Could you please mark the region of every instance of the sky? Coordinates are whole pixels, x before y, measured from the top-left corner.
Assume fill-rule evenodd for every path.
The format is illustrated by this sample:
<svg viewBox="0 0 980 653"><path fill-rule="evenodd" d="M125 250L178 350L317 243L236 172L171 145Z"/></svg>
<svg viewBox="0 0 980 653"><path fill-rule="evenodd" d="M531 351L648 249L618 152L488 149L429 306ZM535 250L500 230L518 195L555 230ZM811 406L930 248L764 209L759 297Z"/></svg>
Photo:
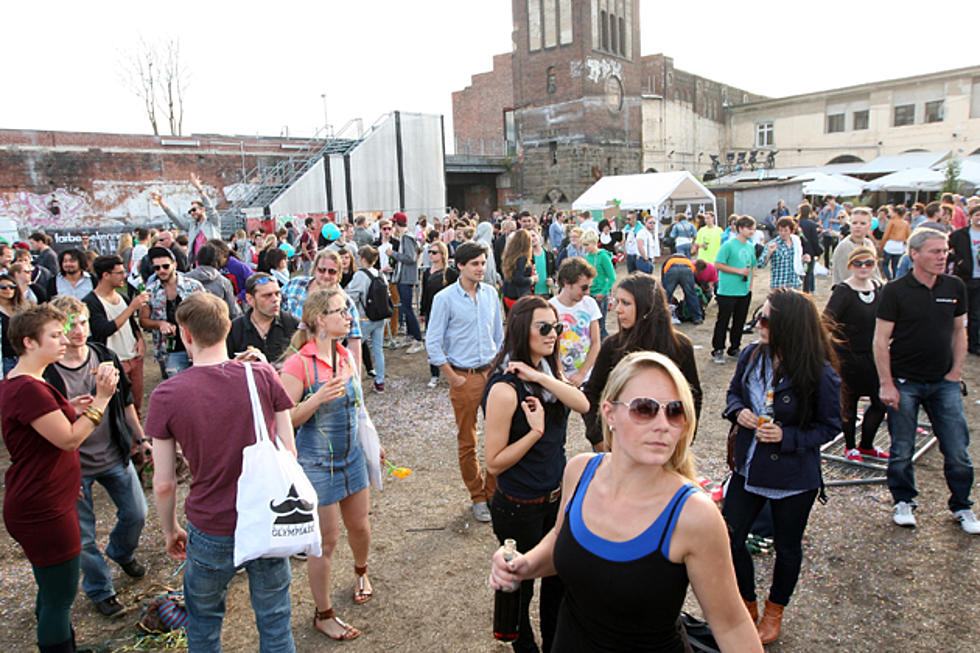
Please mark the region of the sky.
<svg viewBox="0 0 980 653"><path fill-rule="evenodd" d="M140 100L121 81L122 64L142 39L153 43L178 38L189 76L183 133L309 136L328 121L336 132L358 117L366 128L391 110L445 114L447 135L452 135L451 93L468 85L471 75L492 69L492 55L511 51L511 0L336 0L268 2L212 0L172 0L163 4L98 0L82 3L59 0L53 3L7 2L4 8L4 33L0 40L0 128L129 133L152 133ZM641 0L641 55L663 53L674 58L675 67L760 94L777 97L980 64L975 38L940 35L939 30L955 30L957 17L976 15L974 2L953 0L931 7L920 2L870 0L799 3L782 0L672 2Z"/></svg>

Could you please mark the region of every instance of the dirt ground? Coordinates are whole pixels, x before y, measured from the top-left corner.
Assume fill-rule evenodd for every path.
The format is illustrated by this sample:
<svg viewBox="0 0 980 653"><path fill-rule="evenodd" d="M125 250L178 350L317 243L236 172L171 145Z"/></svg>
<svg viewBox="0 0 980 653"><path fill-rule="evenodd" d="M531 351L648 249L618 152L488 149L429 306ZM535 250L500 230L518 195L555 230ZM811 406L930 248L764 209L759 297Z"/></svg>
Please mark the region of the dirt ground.
<svg viewBox="0 0 980 653"><path fill-rule="evenodd" d="M387 393L366 393L368 405L391 460L414 471L405 479L388 478L384 491L372 497L372 549L369 572L377 595L369 603L356 607L351 600L354 578L350 550L342 539L334 559L333 598L338 615L364 631L360 638L343 646L347 651L503 651L491 637L492 593L486 586L489 559L497 544L488 524L475 523L457 465L454 424L445 381L430 391L424 353L411 355L388 351ZM804 541L804 566L778 642L766 647L771 651L980 651L980 538L965 535L950 518L940 452L935 447L916 463L919 496L918 528L907 531L891 524L891 499L884 484L829 488L830 503L814 507ZM110 562L119 598L128 609L113 619L102 618L81 591L74 605L73 620L81 642L109 642L114 650L130 650L142 602L166 586L181 587L178 563L166 557L151 494L149 515L137 556L149 569L146 578L134 582ZM701 475L716 479L723 478L727 425L719 418L734 362L719 367L710 361L710 338L715 316L713 304L703 326L681 325L695 342L705 396L703 416L694 447ZM0 651L30 651L35 642L34 585L30 568L19 547L4 530L0 532ZM256 651L259 647L244 574L232 581L222 637L225 650ZM294 633L298 651L320 651L337 646L311 628L313 606L304 562L292 561ZM980 359L969 357L965 376L972 393L964 401L968 423L980 425ZM103 546L114 519L110 500L97 489L98 532ZM587 450L580 419L570 419L568 455ZM772 555L755 556L757 578L763 598L771 575ZM765 271L755 283L754 307L762 303L769 280ZM826 303L828 283L818 279L818 305ZM147 364L148 389L160 380L153 364ZM697 603L689 592L687 610L699 615ZM980 460L977 437L969 449L974 460ZM0 454L0 467L6 468L9 461L5 448Z"/></svg>

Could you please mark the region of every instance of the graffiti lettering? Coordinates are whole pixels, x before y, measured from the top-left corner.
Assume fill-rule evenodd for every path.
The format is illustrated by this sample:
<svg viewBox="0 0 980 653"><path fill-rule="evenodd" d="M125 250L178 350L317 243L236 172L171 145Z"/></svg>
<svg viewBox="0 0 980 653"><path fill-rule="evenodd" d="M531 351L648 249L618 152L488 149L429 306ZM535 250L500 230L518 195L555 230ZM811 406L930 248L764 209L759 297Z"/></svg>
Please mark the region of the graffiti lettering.
<svg viewBox="0 0 980 653"><path fill-rule="evenodd" d="M599 59L587 57L584 62L575 60L570 62L570 73L571 77L576 78L580 77L584 74L592 82L597 84L601 81L604 81L611 76L614 76L621 79L623 74L621 62L603 58Z"/></svg>

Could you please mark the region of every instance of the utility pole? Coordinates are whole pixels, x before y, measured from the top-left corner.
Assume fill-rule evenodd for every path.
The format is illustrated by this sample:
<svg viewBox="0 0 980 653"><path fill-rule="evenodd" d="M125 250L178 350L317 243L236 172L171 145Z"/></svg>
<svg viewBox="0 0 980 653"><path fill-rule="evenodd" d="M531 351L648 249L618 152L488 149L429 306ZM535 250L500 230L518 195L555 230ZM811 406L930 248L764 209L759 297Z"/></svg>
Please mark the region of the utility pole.
<svg viewBox="0 0 980 653"><path fill-rule="evenodd" d="M326 93L321 93L321 97L323 106L324 120L324 129L325 137L329 138L330 134L330 127L328 119L328 114Z"/></svg>

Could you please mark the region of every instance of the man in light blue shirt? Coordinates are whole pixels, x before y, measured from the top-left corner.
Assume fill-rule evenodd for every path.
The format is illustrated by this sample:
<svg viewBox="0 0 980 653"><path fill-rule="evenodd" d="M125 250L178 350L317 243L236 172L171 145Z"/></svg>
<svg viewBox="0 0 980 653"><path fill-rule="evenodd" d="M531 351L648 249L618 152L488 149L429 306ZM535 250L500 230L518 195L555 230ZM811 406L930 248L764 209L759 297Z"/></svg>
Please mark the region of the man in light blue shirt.
<svg viewBox="0 0 980 653"><path fill-rule="evenodd" d="M426 336L426 348L430 364L438 366L450 384L450 399L454 409L458 431L458 451L460 471L471 497L475 519L482 522L490 522L489 502L496 487L495 477L481 469L476 453L478 412L489 374L491 363L497 354L503 341L503 332L500 303L496 291L489 285L482 282L486 265L487 249L479 243L468 241L458 247L454 257L460 275L458 281L435 295L430 312Z"/></svg>
<svg viewBox="0 0 980 653"><path fill-rule="evenodd" d="M566 215L562 212L557 212L549 228L549 242L552 250L556 255L561 249L565 234Z"/></svg>

